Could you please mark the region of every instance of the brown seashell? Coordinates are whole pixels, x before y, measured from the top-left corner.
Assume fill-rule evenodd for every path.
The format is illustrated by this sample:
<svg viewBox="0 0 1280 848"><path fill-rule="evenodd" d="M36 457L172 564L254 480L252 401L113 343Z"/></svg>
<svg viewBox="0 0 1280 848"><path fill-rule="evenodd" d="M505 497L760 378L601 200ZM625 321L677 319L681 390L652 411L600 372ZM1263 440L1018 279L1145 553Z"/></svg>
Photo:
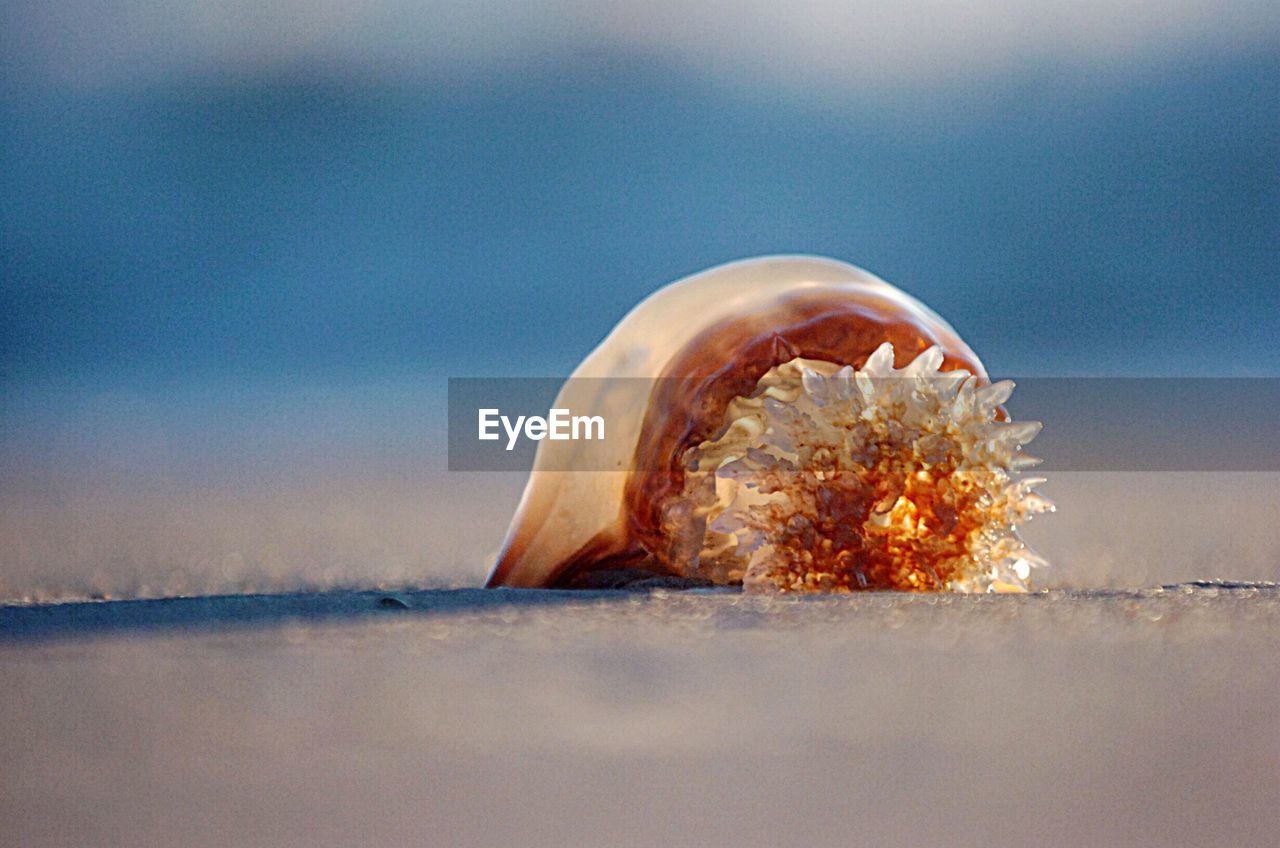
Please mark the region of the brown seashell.
<svg viewBox="0 0 1280 848"><path fill-rule="evenodd" d="M576 369L554 406L605 418L611 431L608 441L541 441L533 471L487 585L535 587L579 586L600 570L632 569L714 583L742 583L756 591L845 591L867 589L992 591L1023 590L1031 567L1043 563L1018 537L1018 523L1053 506L1030 489L1041 481L1018 473L1036 462L1018 452L1040 425L1006 422L1002 404L1013 387L1008 380L991 387L981 361L942 318L909 295L857 267L828 259L781 256L732 262L670 284L639 303Z"/></svg>

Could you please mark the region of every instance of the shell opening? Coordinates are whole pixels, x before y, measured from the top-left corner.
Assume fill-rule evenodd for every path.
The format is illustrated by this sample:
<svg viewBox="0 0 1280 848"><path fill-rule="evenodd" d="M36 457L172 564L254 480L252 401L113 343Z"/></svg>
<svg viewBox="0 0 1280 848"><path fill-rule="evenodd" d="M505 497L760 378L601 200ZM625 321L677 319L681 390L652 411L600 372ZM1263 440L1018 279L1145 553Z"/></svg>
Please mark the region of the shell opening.
<svg viewBox="0 0 1280 848"><path fill-rule="evenodd" d="M985 386L966 370L939 371L944 356L937 347L928 348L902 369L895 369L892 345L885 343L858 369L825 361L796 358L768 370L750 395L730 401L716 436L684 452L684 491L663 507L663 532L670 546L658 556L675 572L720 583L741 581L748 591L814 592L877 589L928 591L1025 591L1031 571L1045 562L1022 541L1018 527L1037 513L1053 511L1053 504L1033 490L1044 480L1021 473L1040 462L1020 451L1040 430L1040 423L999 421L1014 384L1008 380Z"/></svg>

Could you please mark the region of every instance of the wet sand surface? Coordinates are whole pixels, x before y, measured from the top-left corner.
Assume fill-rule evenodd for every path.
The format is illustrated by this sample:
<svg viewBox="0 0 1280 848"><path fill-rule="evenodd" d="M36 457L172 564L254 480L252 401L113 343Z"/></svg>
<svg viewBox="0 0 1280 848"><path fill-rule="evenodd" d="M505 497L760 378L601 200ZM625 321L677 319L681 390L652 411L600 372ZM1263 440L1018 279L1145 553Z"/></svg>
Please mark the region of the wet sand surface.
<svg viewBox="0 0 1280 848"><path fill-rule="evenodd" d="M0 608L0 820L12 845L832 845L1274 845L1280 786L1280 587L1242 584L1180 586L1132 592L1049 592L1024 596L931 596L884 594L821 598L768 598L725 592L577 592L501 591L348 592Z"/></svg>

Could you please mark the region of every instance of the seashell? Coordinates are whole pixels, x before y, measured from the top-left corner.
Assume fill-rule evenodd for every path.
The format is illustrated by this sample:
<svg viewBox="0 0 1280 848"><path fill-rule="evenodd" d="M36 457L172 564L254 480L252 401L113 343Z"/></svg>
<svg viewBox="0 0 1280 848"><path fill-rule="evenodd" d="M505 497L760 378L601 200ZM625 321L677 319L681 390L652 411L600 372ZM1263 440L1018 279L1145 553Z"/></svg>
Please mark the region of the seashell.
<svg viewBox="0 0 1280 848"><path fill-rule="evenodd" d="M942 318L906 293L852 265L821 258L781 256L737 261L664 286L637 305L571 375L554 405L605 419L611 432L608 441L542 441L522 498L487 586L560 587L591 584L593 575L630 569L717 584L743 584L748 591L852 591L864 589L983 591L1024 591L1032 569L1044 563L1019 537L1018 525L1053 505L1032 489L1043 480L1020 475L1036 461L1020 452L1041 425L1008 421L1003 406L1014 386L1007 380L991 385L981 361Z"/></svg>

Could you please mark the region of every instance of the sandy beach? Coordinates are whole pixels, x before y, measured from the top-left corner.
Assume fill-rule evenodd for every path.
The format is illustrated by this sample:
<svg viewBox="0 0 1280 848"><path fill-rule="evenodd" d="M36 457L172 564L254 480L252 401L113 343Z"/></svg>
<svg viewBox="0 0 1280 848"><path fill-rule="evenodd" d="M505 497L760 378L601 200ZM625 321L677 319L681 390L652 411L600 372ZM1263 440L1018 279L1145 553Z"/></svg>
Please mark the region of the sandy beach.
<svg viewBox="0 0 1280 848"><path fill-rule="evenodd" d="M1053 591L1023 596L757 597L722 591L629 593L518 591L345 592L8 607L0 609L0 708L5 842L17 845L683 845L1272 845L1276 834L1270 812L1280 794L1275 653L1280 641L1280 589L1273 584L1204 584L1131 591Z"/></svg>
<svg viewBox="0 0 1280 848"><path fill-rule="evenodd" d="M765 846L1273 846L1272 809L1280 798L1280 689L1274 661L1280 642L1276 473L1057 473L1046 487L1061 511L1028 526L1028 539L1052 561L1029 596L760 597L731 592L584 592L483 590L479 587L524 483L523 474L454 474L416 464L343 473L323 464L279 462L255 473L240 465L215 477L26 473L0 496L0 536L6 543L0 600L0 843L27 846L626 846L630 845Z"/></svg>

